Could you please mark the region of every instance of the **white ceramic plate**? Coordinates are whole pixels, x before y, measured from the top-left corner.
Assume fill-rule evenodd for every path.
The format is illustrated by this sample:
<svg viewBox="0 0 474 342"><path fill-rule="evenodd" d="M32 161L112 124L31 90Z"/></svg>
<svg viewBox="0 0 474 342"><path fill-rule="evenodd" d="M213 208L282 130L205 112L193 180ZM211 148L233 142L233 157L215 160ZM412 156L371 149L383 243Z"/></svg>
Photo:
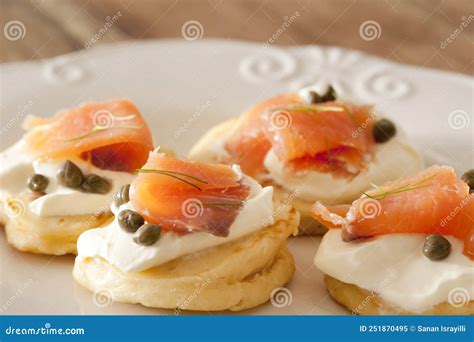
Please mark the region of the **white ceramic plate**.
<svg viewBox="0 0 474 342"><path fill-rule="evenodd" d="M241 112L247 107L275 93L298 90L305 87L321 88L330 82L342 96L358 101L375 103L401 126L429 164L440 163L452 165L459 174L473 167L473 79L467 76L392 63L354 51L331 47L306 46L302 47L265 47L259 44L216 40L187 41L183 40L163 40L104 45L49 60L26 63L5 64L0 66L1 92L1 117L0 148L5 148L21 136L20 122L29 113L47 117L62 108L72 107L82 102L120 97L130 98L138 105L152 128L156 143L173 148L184 155L197 139L216 123ZM0 237L0 314L173 314L173 311L156 310L140 306L115 303L96 297L73 281L71 271L74 260L72 256L52 257L18 252L8 246L3 232ZM288 287L292 298L281 305L267 304L243 313L248 314L347 314L345 310L329 298L322 281L322 274L313 265L313 257L320 240L313 238L293 238L288 243L296 258L297 272Z"/></svg>

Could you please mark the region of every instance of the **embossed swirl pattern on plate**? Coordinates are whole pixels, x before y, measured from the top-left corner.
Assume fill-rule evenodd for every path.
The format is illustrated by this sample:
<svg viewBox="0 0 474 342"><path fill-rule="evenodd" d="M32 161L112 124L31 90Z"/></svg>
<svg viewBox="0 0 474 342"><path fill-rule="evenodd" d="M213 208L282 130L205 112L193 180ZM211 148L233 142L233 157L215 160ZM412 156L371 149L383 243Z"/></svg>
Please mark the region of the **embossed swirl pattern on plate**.
<svg viewBox="0 0 474 342"><path fill-rule="evenodd" d="M85 72L83 68L77 64L74 63L68 56L63 56L47 61L43 66L43 76L49 83L56 84L64 85L78 82L82 80L85 76Z"/></svg>
<svg viewBox="0 0 474 342"><path fill-rule="evenodd" d="M240 68L239 70L242 77L246 80L253 83L259 83L271 81L280 81L294 74L296 70L297 61L293 56L280 49L276 49L271 47L263 47L258 50L257 54L245 58L240 64Z"/></svg>
<svg viewBox="0 0 474 342"><path fill-rule="evenodd" d="M362 54L358 52L341 48L304 47L297 53L292 53L283 49L264 47L257 54L245 58L240 65L240 74L243 79L252 83L286 82L289 91L296 91L306 88L322 90L329 84L333 85L337 92L343 96L371 102L399 98L409 95L412 91L412 85L406 80L401 78L381 61L369 60Z"/></svg>

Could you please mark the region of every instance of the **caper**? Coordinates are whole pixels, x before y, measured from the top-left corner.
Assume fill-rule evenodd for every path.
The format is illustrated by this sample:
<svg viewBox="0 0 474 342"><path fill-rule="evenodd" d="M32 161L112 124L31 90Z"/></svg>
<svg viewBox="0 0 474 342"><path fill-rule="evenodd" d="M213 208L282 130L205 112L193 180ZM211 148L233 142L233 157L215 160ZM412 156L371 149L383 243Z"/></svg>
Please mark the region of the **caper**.
<svg viewBox="0 0 474 342"><path fill-rule="evenodd" d="M474 169L470 169L469 171L465 172L462 176L462 180L463 180L468 184L470 191L468 192L473 193L474 191Z"/></svg>
<svg viewBox="0 0 474 342"><path fill-rule="evenodd" d="M59 184L67 187L75 189L80 188L84 180L84 176L82 172L78 166L72 162L68 160L64 164L62 168L57 172L57 177Z"/></svg>
<svg viewBox="0 0 474 342"><path fill-rule="evenodd" d="M126 231L132 233L136 232L144 223L144 220L142 216L136 212L132 210L123 210L119 212L118 217L118 222L121 228Z"/></svg>
<svg viewBox="0 0 474 342"><path fill-rule="evenodd" d="M129 194L130 184L126 184L128 185L123 185L115 195L114 198L114 202L116 206L117 207L128 202L129 202Z"/></svg>
<svg viewBox="0 0 474 342"><path fill-rule="evenodd" d="M323 102L322 97L315 91L309 91L305 93L304 97L304 101L307 103L312 104L319 103Z"/></svg>
<svg viewBox="0 0 474 342"><path fill-rule="evenodd" d="M423 248L423 254L428 258L433 261L445 259L450 253L451 249L451 244L447 239L440 235L433 234L428 236L425 241Z"/></svg>
<svg viewBox="0 0 474 342"><path fill-rule="evenodd" d="M383 143L391 139L396 133L396 127L393 122L387 119L380 119L374 124L373 129L373 134L374 140L378 143Z"/></svg>
<svg viewBox="0 0 474 342"><path fill-rule="evenodd" d="M47 187L49 183L49 182L48 178L43 175L39 174L34 174L34 175L29 178L28 177L27 185L29 189L35 192L43 192Z"/></svg>
<svg viewBox="0 0 474 342"><path fill-rule="evenodd" d="M82 184L82 188L85 192L101 194L105 194L109 192L111 189L111 183L106 179L95 174L91 174L87 176Z"/></svg>
<svg viewBox="0 0 474 342"><path fill-rule="evenodd" d="M336 100L337 96L336 95L335 89L330 85L329 85L325 93L322 97L322 101L320 102L325 102L332 101Z"/></svg>
<svg viewBox="0 0 474 342"><path fill-rule="evenodd" d="M153 245L159 238L161 233L161 227L160 225L152 224L145 224L139 228L135 233L133 236L133 241L138 244L140 245L147 246Z"/></svg>

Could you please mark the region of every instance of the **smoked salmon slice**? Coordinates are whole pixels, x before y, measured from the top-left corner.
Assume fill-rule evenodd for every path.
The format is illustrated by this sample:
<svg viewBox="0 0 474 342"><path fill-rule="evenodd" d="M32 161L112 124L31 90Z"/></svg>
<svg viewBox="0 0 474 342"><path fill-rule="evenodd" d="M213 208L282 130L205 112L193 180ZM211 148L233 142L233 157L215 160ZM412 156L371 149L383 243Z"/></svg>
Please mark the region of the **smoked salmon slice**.
<svg viewBox="0 0 474 342"><path fill-rule="evenodd" d="M228 236L230 228L250 192L249 186L242 183L237 173L228 165L210 164L180 160L154 150L150 155L148 161L139 171L139 175L132 183L130 189L130 198L133 208L141 214L149 223L160 224L164 230L172 231L180 233L195 232L206 232L218 236L224 237Z"/></svg>
<svg viewBox="0 0 474 342"><path fill-rule="evenodd" d="M241 118L236 129L226 141L225 147L231 156L233 162L240 164L245 173L254 176L261 172L264 168L263 162L267 153L272 149L280 161L286 166L295 171L310 169L316 169L322 172L332 172L336 175L353 176L365 168L373 157L375 149L375 143L372 133L374 119L371 106L357 106L340 102L328 102L312 105L305 104L301 97L295 94L284 94L266 100L252 108Z"/></svg>
<svg viewBox="0 0 474 342"><path fill-rule="evenodd" d="M312 208L312 216L317 220L329 228L342 228L342 236L345 241L385 234L402 233L415 233L449 235L464 241L464 252L474 259L474 195L469 193L469 186L462 180L457 177L453 169L447 166L432 166L413 177L388 183L366 193L350 205L338 206L337 211L332 207L316 202Z"/></svg>
<svg viewBox="0 0 474 342"><path fill-rule="evenodd" d="M149 152L153 147L151 132L138 109L131 101L122 99L105 102L100 102L84 104L77 108L62 111L47 119L31 116L26 119L23 125L27 132L24 138L30 153L36 158L57 160L66 159L77 156L90 161L98 167L111 170L131 172L145 163Z"/></svg>

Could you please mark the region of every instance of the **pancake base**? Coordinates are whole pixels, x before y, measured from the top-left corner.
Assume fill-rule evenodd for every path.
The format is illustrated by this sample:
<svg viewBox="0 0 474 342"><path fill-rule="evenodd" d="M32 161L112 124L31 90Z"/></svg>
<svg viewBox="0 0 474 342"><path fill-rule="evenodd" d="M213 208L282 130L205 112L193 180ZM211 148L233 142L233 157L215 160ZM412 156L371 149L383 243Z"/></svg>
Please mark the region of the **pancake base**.
<svg viewBox="0 0 474 342"><path fill-rule="evenodd" d="M474 315L474 301L472 300L464 306L456 307L446 302L441 303L428 310L421 312L413 312L389 305L378 295L352 284L348 284L340 281L326 274L325 273L324 279L328 292L335 301L349 309L353 314L364 315Z"/></svg>
<svg viewBox="0 0 474 342"><path fill-rule="evenodd" d="M294 206L298 210L300 214L300 223L298 233L299 236L321 236L325 234L328 230L326 227L311 217L311 207L314 202L310 202L296 197L291 197L291 194L287 192L284 188L277 184L270 181L266 181L261 183L264 186L273 186L274 190L274 196L279 202Z"/></svg>
<svg viewBox="0 0 474 342"><path fill-rule="evenodd" d="M76 243L78 238L81 233L89 229L99 227L108 224L113 218L112 212L102 212L91 215L67 216L57 216L41 217L36 215L29 210L30 194L25 193L15 196L11 196L2 203L0 207L0 220L4 227L8 243L15 248L21 251L34 253L54 255L77 254ZM7 214L6 210L17 214Z"/></svg>
<svg viewBox="0 0 474 342"><path fill-rule="evenodd" d="M288 218L240 239L181 257L159 266L140 272L124 272L99 257L76 257L73 274L76 281L96 294L102 294L118 302L129 303L138 303L148 307L174 309L177 315L183 310L212 311L230 310L239 311L260 305L269 300L273 290L286 284L294 274L295 268L293 257L288 251L285 244L287 237L296 231L299 221L299 213L293 208Z"/></svg>

